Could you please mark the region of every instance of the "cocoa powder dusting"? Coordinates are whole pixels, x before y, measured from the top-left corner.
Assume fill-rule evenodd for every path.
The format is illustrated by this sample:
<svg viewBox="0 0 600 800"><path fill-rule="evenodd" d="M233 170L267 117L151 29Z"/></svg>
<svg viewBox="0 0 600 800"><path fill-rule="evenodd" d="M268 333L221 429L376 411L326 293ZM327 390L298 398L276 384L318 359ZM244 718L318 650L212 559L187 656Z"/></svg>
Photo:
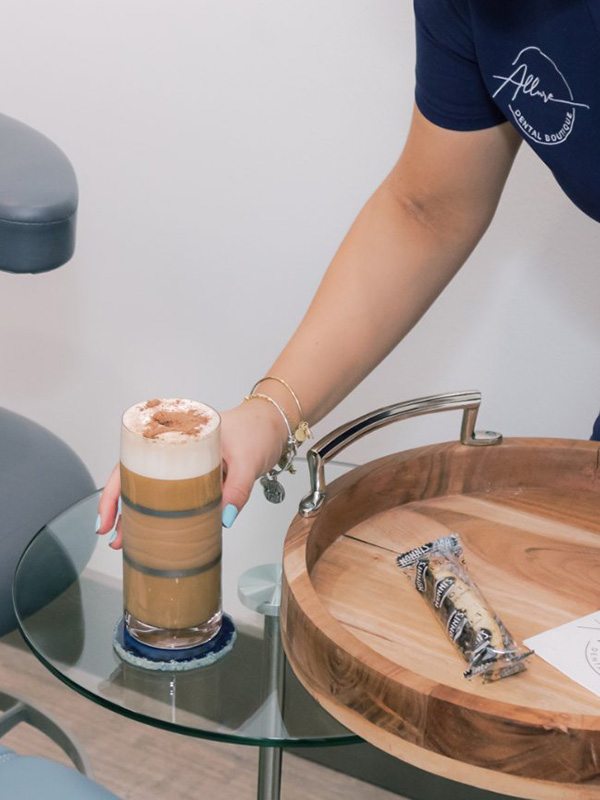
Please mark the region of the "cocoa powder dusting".
<svg viewBox="0 0 600 800"><path fill-rule="evenodd" d="M143 430L143 436L146 438L156 438L163 433L172 432L177 432L192 436L198 434L204 425L209 421L209 417L193 409L185 411L169 411L161 410L154 413L151 419L145 426ZM147 407L151 408L161 403L159 401L149 401Z"/></svg>
<svg viewBox="0 0 600 800"><path fill-rule="evenodd" d="M145 409L149 409L155 407L159 405L161 401L158 399L152 399L148 401L147 401L144 406L143 408Z"/></svg>

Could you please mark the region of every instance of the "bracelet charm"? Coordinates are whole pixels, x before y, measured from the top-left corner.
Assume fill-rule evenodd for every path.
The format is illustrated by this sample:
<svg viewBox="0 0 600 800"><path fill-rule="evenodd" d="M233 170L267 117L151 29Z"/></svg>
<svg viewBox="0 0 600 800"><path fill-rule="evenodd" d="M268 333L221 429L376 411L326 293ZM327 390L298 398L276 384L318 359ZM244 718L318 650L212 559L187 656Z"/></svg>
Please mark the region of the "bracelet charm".
<svg viewBox="0 0 600 800"><path fill-rule="evenodd" d="M263 488L265 497L269 502L277 504L282 502L285 497L285 490L282 484L278 481L276 476L270 472L263 475L260 479L260 483Z"/></svg>
<svg viewBox="0 0 600 800"><path fill-rule="evenodd" d="M307 421L301 421L295 431L294 435L298 443L302 443L312 436L309 426Z"/></svg>

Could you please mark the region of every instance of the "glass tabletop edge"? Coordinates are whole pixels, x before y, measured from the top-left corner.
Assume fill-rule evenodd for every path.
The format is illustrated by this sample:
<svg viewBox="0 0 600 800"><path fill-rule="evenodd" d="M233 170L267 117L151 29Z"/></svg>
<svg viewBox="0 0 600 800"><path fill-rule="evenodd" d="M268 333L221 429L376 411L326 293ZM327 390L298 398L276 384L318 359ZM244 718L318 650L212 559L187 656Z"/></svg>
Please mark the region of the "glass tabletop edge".
<svg viewBox="0 0 600 800"><path fill-rule="evenodd" d="M145 715L114 703L107 699L93 693L71 680L40 655L30 642L19 623L19 630L27 646L44 667L63 684L92 702L101 706L113 712L149 726L200 739L205 739L222 743L271 748L303 748L337 746L362 743L362 739L355 734L323 738L297 739L261 739L244 736L235 736L230 734L206 731L177 724Z"/></svg>
<svg viewBox="0 0 600 800"><path fill-rule="evenodd" d="M56 515L39 529L31 538L17 562L11 587L12 603L19 632L28 648L42 665L55 677L70 689L89 700L115 713L146 725L197 738L224 743L258 747L301 748L340 746L350 744L357 744L363 741L359 736L350 732L333 736L310 737L306 738L262 739L249 736L241 736L197 729L149 716L122 706L93 692L71 679L44 657L29 638L26 631L26 622L22 620L16 600L17 575L30 550L43 532L64 515L80 505L89 501L92 497L101 495L102 489L96 489Z"/></svg>

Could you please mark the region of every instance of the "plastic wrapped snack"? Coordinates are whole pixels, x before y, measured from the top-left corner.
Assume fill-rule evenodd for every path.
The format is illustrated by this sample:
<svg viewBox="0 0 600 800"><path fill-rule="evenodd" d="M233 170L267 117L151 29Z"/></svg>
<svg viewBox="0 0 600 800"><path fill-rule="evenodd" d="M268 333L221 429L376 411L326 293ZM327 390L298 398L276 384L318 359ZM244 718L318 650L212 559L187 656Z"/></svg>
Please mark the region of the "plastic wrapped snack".
<svg viewBox="0 0 600 800"><path fill-rule="evenodd" d="M534 652L517 644L468 574L459 537L455 533L413 549L397 557L397 565L407 572L417 589L424 597L438 618L451 640L459 650L469 665L463 676L468 678L480 674L485 682L494 681L522 671L526 668L522 660Z"/></svg>

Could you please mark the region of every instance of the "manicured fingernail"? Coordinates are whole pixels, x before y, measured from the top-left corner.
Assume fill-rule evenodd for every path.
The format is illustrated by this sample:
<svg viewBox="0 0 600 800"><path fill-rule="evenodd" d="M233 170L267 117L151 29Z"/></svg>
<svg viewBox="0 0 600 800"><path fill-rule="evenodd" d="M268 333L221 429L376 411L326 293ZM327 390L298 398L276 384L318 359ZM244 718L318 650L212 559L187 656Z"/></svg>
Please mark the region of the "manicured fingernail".
<svg viewBox="0 0 600 800"><path fill-rule="evenodd" d="M117 531L115 530L113 530L108 540L108 544L111 545L116 540L117 536Z"/></svg>
<svg viewBox="0 0 600 800"><path fill-rule="evenodd" d="M101 517L99 514L96 519L95 532L96 533L98 533L101 525Z"/></svg>
<svg viewBox="0 0 600 800"><path fill-rule="evenodd" d="M222 517L222 523L224 527L229 528L232 526L239 512L236 506L232 504L227 504L223 510Z"/></svg>

